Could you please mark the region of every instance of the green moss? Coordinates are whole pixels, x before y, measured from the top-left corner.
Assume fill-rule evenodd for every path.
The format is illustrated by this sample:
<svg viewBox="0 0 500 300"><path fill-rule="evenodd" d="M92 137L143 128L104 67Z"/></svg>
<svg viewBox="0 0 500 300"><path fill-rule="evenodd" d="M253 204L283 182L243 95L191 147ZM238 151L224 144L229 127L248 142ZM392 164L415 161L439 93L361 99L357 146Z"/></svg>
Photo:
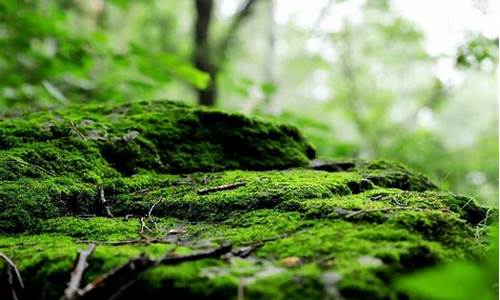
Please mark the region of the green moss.
<svg viewBox="0 0 500 300"><path fill-rule="evenodd" d="M451 230L447 234L456 242L444 243L432 239L397 222L388 222L380 224L353 222L328 218L311 220L296 212L287 212L271 209L260 209L249 212L232 214L222 223L205 222L201 223L191 223L178 219L157 219L157 225L163 233L174 229L179 232L170 244L99 245L90 260L86 280L91 280L100 274L144 252L153 257L158 257L171 250L181 253L194 252L231 240L235 250L260 241L264 243L247 258L229 257L222 259L208 259L172 266L159 266L141 275L127 295L147 295L152 298L164 292L181 297L198 297L214 299L234 298L239 285L244 284L248 299L275 298L282 299L323 298L327 290L322 279L324 275L333 272L343 278L334 286L342 295L353 299L361 295L369 295L373 299L384 299L396 296L388 284L395 275L421 267L451 260L477 257L483 252L475 239L466 231ZM139 238L140 225L137 219L127 220L100 218L60 218L44 221L38 234L3 236L0 245L0 250L13 257L20 267L23 276L31 286L33 295L43 295L46 300L62 292L78 248L85 248L87 244L78 242L84 240L126 240ZM289 265L284 262L290 257L299 259L297 264ZM449 226L458 225L451 220Z"/></svg>
<svg viewBox="0 0 500 300"><path fill-rule="evenodd" d="M307 167L315 153L295 128L220 112L197 109L171 102L139 102L118 106L91 106L55 111L33 112L24 118L2 120L0 128L0 249L17 263L27 286L29 299L53 299L60 296L68 279L78 249L84 249L91 240L99 244L90 258L84 281L89 282L105 272L143 253L152 257L160 257L168 252L179 254L196 253L230 241L234 252L219 258L206 259L169 266L157 266L141 274L121 298L159 298L167 293L171 298L236 299L238 291L244 291L245 299L317 299L343 297L347 299L397 299L400 295L390 287L395 276L423 267L454 260L481 259L485 250L478 231L495 212L479 205L473 199L441 191L423 175L413 172L400 164L386 161L345 160ZM139 239L145 235L167 243L137 243L116 245L109 242ZM114 218L109 218L102 200L103 195ZM239 257L251 245L258 245L250 254Z"/></svg>
<svg viewBox="0 0 500 300"><path fill-rule="evenodd" d="M150 181L159 174L186 173L197 171L211 171L227 169L276 169L308 165L308 159L314 157L314 151L295 128L227 113L199 109L168 101L138 102L117 106L96 106L72 107L62 110L29 113L20 118L0 120L0 183L6 187L1 190L0 205L8 208L0 214L0 231L23 231L34 225L39 218L69 215L102 214L103 210L96 202L100 188L106 183L106 191L119 189L120 182L140 185L140 178ZM131 175L150 171L149 176L130 179ZM118 212L127 211L129 206L116 208ZM27 190L29 195L23 195L22 190Z"/></svg>
<svg viewBox="0 0 500 300"><path fill-rule="evenodd" d="M68 108L64 110L32 113L23 116L24 120L16 119L4 119L0 128L0 157L8 158L15 156L57 174L74 173L75 169L99 171L110 166L123 174L129 175L137 173L141 169L153 170L165 173L181 173L197 171L209 171L225 169L267 169L292 167L306 165L309 158L314 158L314 150L305 141L297 129L288 126L252 119L239 115L199 109L168 101L136 102L119 106L92 106ZM19 174L16 169L20 165L16 163L9 163L2 166L3 172ZM29 173L21 173L26 176L45 176L40 168ZM9 180L7 174L0 179Z"/></svg>

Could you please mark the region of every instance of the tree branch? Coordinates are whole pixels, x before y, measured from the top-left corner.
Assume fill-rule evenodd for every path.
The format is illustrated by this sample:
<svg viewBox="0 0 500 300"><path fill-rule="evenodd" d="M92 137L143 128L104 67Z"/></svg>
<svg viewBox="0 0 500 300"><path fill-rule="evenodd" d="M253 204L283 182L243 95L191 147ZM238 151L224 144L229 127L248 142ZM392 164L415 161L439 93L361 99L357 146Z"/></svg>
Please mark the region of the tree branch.
<svg viewBox="0 0 500 300"><path fill-rule="evenodd" d="M208 86L204 89L197 89L198 95L198 104L210 106L214 105L217 94L216 83L216 69L213 62L209 38L210 26L213 14L213 9L214 5L213 0L195 0L195 9L196 13L194 31L194 39L193 62L196 68L206 73L210 76L210 81Z"/></svg>
<svg viewBox="0 0 500 300"><path fill-rule="evenodd" d="M219 191L235 189L236 188L246 185L246 182L242 181L238 181L238 182L212 187L200 189L196 192L200 195L204 195L215 192Z"/></svg>
<svg viewBox="0 0 500 300"><path fill-rule="evenodd" d="M3 287L4 283L2 277L0 282L0 298L8 300L16 300L21 299L21 294L24 289L24 285L19 271L13 261L7 256L4 253L0 252L0 258L5 261L3 277L5 277L7 286Z"/></svg>
<svg viewBox="0 0 500 300"><path fill-rule="evenodd" d="M61 298L61 300L73 300L80 299L81 296L80 291L80 286L82 281L83 275L88 265L87 261L88 257L92 254L95 249L96 245L91 243L86 250L80 250L78 253L74 268L71 273L71 277L69 283L68 281L68 286L64 292L64 294Z"/></svg>
<svg viewBox="0 0 500 300"><path fill-rule="evenodd" d="M105 210L108 217L112 218L113 216L113 214L111 212L109 205L108 206L107 201L104 194L104 190L102 186L99 190L99 198L101 203L104 207Z"/></svg>
<svg viewBox="0 0 500 300"><path fill-rule="evenodd" d="M228 243L217 248L202 252L185 255L174 255L169 253L162 258L156 260L151 259L144 255L134 258L124 264L113 269L96 279L81 290L81 299L108 299L112 296L117 296L134 283L138 275L151 268L158 265L176 265L180 263L194 261L207 258L218 258L225 254L231 252L232 246Z"/></svg>
<svg viewBox="0 0 500 300"><path fill-rule="evenodd" d="M258 0L247 0L245 4L241 8L237 14L233 18L233 20L226 34L220 43L218 49L218 56L219 60L218 61L217 68L220 68L221 62L225 59L227 50L229 46L234 38L237 32L246 19L250 16L253 10L254 5Z"/></svg>

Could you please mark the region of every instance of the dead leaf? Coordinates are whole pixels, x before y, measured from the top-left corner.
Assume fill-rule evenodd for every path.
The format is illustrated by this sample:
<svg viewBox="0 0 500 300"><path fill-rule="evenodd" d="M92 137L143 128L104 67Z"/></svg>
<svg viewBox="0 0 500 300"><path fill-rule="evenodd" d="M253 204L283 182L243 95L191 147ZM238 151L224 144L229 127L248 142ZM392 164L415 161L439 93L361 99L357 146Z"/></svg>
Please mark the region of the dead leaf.
<svg viewBox="0 0 500 300"><path fill-rule="evenodd" d="M293 267L297 266L301 264L301 260L299 257L293 256L291 257L287 257L280 260L280 264L281 264L286 267Z"/></svg>

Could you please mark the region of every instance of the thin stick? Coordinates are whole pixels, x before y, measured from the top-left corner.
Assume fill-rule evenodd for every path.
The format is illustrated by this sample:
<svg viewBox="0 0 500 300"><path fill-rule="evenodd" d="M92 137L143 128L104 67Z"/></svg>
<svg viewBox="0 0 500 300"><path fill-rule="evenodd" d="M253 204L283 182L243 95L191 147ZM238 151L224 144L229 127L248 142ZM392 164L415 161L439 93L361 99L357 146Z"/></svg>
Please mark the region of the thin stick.
<svg viewBox="0 0 500 300"><path fill-rule="evenodd" d="M144 217L140 217L140 221L141 225L140 234L142 236L144 236L144 229L146 229L151 232L152 230L145 224Z"/></svg>
<svg viewBox="0 0 500 300"><path fill-rule="evenodd" d="M148 216L151 220L152 214L152 212L156 205L158 205L163 199L163 198L161 195L158 200L152 205L148 212Z"/></svg>
<svg viewBox="0 0 500 300"><path fill-rule="evenodd" d="M194 261L206 258L217 258L224 254L229 253L232 247L229 245L223 245L217 248L203 252L187 255L176 256L168 252L163 258L153 260L144 255L139 256L130 260L124 264L113 269L94 280L82 289L80 294L82 299L106 299L117 296L117 290L120 294L135 281L138 275L156 265L174 265L185 262Z"/></svg>
<svg viewBox="0 0 500 300"><path fill-rule="evenodd" d="M6 255L2 252L0 252L0 256L6 263L6 272L8 285L10 286L11 292L9 295L11 300L17 300L20 298L19 295L24 289L24 284L22 278L18 269L14 262ZM15 278L13 275L14 272Z"/></svg>
<svg viewBox="0 0 500 300"><path fill-rule="evenodd" d="M72 131L78 135L81 139L86 140L87 140L87 136L80 131L74 123L73 121L70 121L70 126Z"/></svg>
<svg viewBox="0 0 500 300"><path fill-rule="evenodd" d="M240 181L241 182L237 182L229 184L228 184L212 187L201 189L196 192L200 195L203 195L219 191L226 190L234 189L238 187L243 186L247 183L246 182Z"/></svg>
<svg viewBox="0 0 500 300"><path fill-rule="evenodd" d="M161 195L158 200L152 205L148 212L148 217L150 221L154 224L155 228L155 232L157 233L158 231L158 227L157 223L153 220L152 216L152 212L156 205L160 203L163 199L163 198Z"/></svg>
<svg viewBox="0 0 500 300"><path fill-rule="evenodd" d="M244 278L240 278L239 281L237 289L237 300L244 300L244 298L245 282Z"/></svg>
<svg viewBox="0 0 500 300"><path fill-rule="evenodd" d="M15 162L29 166L33 167L46 173L51 176L56 176L55 174L37 165L29 163L22 159L22 158L6 154L5 156L13 160L11 161Z"/></svg>
<svg viewBox="0 0 500 300"><path fill-rule="evenodd" d="M88 266L87 259L92 254L96 247L96 244L90 244L86 250L79 250L75 264L75 265L71 273L71 277L67 287L61 300L69 300L80 299L80 287L84 272Z"/></svg>
<svg viewBox="0 0 500 300"><path fill-rule="evenodd" d="M185 262L194 261L207 258L215 258L219 257L224 254L231 252L232 247L231 244L226 244L220 246L217 248L210 250L193 254L177 256L167 255L160 259L156 261L156 264L169 265L174 265Z"/></svg>
<svg viewBox="0 0 500 300"><path fill-rule="evenodd" d="M99 196L100 196L100 200L104 207L106 211L107 216L112 218L113 216L109 207L107 204L107 200L105 198L104 191L103 187L100 187Z"/></svg>
<svg viewBox="0 0 500 300"><path fill-rule="evenodd" d="M366 213L375 212L383 212L395 210L420 210L416 208L397 206L395 207L390 207L374 209L358 210L350 213L345 216L346 220L347 218L351 218L358 215Z"/></svg>
<svg viewBox="0 0 500 300"><path fill-rule="evenodd" d="M139 239L126 240L112 241L107 241L91 240L93 241L87 240L77 240L76 243L93 243L97 244L114 245L138 244L142 244L142 243L146 244L161 243L169 244L172 243L168 241L163 239L152 239L143 238Z"/></svg>
<svg viewBox="0 0 500 300"><path fill-rule="evenodd" d="M112 269L108 272L97 278L92 282L88 284L80 291L81 299L107 299L114 294L116 290L120 290L124 286L128 286L130 282L135 280L138 275L152 266L155 262L144 255L140 256L132 259L124 264Z"/></svg>
<svg viewBox="0 0 500 300"><path fill-rule="evenodd" d="M265 244L262 242L255 242L255 243L233 250L232 253L234 255L242 258L246 258L247 257L256 250L263 246Z"/></svg>

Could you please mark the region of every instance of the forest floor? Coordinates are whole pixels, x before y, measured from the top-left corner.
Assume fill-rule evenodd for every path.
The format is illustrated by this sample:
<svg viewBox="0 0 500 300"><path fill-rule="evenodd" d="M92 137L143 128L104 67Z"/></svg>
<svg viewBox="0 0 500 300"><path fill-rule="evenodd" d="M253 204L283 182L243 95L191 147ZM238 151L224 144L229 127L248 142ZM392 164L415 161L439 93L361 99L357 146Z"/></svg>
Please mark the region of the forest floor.
<svg viewBox="0 0 500 300"><path fill-rule="evenodd" d="M395 299L404 295L392 284L398 276L425 267L458 260L483 258L487 247L484 237L486 223L496 212L478 204L474 199L439 190L428 178L394 162L353 160L316 160L314 150L294 127L238 115L196 108L167 101L115 105L72 107L61 110L41 111L10 117L0 123L0 250L4 272L0 280L0 296L4 299L114 299L159 298L161 294L174 298L229 299Z"/></svg>

